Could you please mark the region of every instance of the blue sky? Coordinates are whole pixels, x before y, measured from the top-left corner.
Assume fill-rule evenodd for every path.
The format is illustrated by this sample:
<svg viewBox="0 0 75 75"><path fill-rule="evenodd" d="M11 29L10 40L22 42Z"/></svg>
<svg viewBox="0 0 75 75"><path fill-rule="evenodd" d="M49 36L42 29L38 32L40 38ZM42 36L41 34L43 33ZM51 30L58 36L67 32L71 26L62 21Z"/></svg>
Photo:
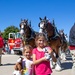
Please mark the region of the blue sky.
<svg viewBox="0 0 75 75"><path fill-rule="evenodd" d="M31 24L32 28L36 31L39 31L38 23L40 22L39 17L44 18L44 16L48 16L46 17L50 19L51 22L54 18L56 26L58 30L63 29L64 29L65 34L68 34L69 35L70 28L72 27L75 21L75 0L0 0L0 30L3 31L4 31L5 28L11 25L13 25L19 28L20 28L19 25L21 21L21 17L23 19L28 19L30 21L31 19Z"/></svg>

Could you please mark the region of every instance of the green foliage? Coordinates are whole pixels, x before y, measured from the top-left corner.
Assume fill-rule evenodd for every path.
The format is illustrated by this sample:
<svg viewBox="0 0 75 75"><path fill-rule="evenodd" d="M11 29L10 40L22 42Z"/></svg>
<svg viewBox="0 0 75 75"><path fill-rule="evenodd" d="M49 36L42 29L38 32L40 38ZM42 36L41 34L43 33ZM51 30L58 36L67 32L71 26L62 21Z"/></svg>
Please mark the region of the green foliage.
<svg viewBox="0 0 75 75"><path fill-rule="evenodd" d="M16 27L12 25L12 26L7 27L4 31L3 34L3 38L6 40L8 40L8 37L9 33L15 32L13 33L19 32L19 28Z"/></svg>

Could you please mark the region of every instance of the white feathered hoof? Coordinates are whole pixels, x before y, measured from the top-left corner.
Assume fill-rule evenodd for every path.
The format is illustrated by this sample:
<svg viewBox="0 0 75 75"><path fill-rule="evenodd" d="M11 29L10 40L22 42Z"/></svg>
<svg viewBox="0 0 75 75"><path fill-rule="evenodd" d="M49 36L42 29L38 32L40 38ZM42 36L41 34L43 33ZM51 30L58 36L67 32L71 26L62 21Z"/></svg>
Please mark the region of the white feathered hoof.
<svg viewBox="0 0 75 75"><path fill-rule="evenodd" d="M73 64L72 68L75 68L75 62L73 62Z"/></svg>
<svg viewBox="0 0 75 75"><path fill-rule="evenodd" d="M63 60L66 61L66 57L64 57Z"/></svg>
<svg viewBox="0 0 75 75"><path fill-rule="evenodd" d="M54 65L50 65L53 70L55 67Z"/></svg>
<svg viewBox="0 0 75 75"><path fill-rule="evenodd" d="M55 67L54 63L53 65L53 60L50 60L50 66L53 70Z"/></svg>
<svg viewBox="0 0 75 75"><path fill-rule="evenodd" d="M61 71L62 69L60 65L56 64L55 69L57 71Z"/></svg>
<svg viewBox="0 0 75 75"><path fill-rule="evenodd" d="M60 57L62 60L66 61L66 57L65 53L62 53Z"/></svg>

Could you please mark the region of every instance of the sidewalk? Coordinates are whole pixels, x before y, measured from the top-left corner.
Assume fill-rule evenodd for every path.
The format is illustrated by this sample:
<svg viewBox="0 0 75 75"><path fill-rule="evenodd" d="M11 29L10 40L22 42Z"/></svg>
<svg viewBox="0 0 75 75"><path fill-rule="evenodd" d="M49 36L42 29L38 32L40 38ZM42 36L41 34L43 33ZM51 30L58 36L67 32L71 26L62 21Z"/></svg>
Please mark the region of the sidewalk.
<svg viewBox="0 0 75 75"><path fill-rule="evenodd" d="M0 75L14 75L12 74L14 70L14 64L15 64L17 60L20 56L16 55L2 55L2 64L4 65L0 66Z"/></svg>

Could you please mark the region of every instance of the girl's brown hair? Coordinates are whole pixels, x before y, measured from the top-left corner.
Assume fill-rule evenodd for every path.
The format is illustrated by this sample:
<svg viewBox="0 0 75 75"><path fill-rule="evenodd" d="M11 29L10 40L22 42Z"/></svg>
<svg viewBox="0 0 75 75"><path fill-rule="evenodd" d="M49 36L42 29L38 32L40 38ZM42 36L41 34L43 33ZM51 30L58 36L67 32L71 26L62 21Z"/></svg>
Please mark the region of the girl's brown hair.
<svg viewBox="0 0 75 75"><path fill-rule="evenodd" d="M23 52L21 53L24 53L26 49L24 48L27 48L27 50L32 50L33 49L31 45L25 45L23 49Z"/></svg>
<svg viewBox="0 0 75 75"><path fill-rule="evenodd" d="M44 33L38 33L36 36L35 41L36 47L37 45L37 40L41 38L43 38L44 39L46 44L47 44L47 39Z"/></svg>

